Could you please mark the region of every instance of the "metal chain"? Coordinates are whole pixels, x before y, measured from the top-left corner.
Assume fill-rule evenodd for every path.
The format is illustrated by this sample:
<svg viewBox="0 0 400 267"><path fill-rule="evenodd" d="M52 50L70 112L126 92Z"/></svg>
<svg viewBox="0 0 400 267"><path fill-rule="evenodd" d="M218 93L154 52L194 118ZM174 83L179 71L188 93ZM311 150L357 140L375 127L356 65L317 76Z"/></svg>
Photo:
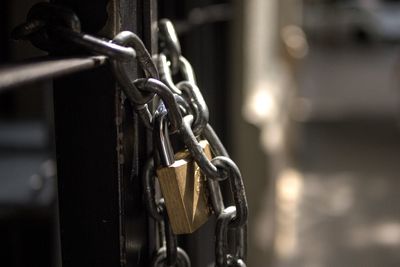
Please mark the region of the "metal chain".
<svg viewBox="0 0 400 267"><path fill-rule="evenodd" d="M173 131L177 129L183 141L202 171L209 179L207 179L213 208L217 216L215 253L216 261L216 266L245 266L247 238L247 201L243 181L239 169L229 156L215 132L208 123L209 112L206 104L199 89L196 84L193 70L190 64L180 53L181 49L172 23L165 19L160 21L159 26L161 52L156 59L162 83L151 79L135 81L136 86L141 90L155 92L165 102ZM218 181L229 178L235 205L225 208ZM181 95L189 104L193 113L183 116L177 112L176 104L170 94ZM212 160L208 160L199 143L198 138L204 138L209 142L215 156ZM228 229L233 229L235 236L233 246L228 245ZM172 74L180 73L184 80L174 84ZM229 251L229 247L234 247L236 251ZM166 86L170 89L168 93Z"/></svg>
<svg viewBox="0 0 400 267"><path fill-rule="evenodd" d="M47 51L54 51L54 49L66 49L73 45L84 48L93 53L108 56L111 60L115 76L126 96L134 106L147 128L152 129L155 147L152 156L148 159L143 172L143 188L148 215L157 222L157 230L160 241L152 261L152 266L174 266L185 267L190 266L190 261L185 251L178 247L176 236L172 233L163 199L156 197L154 163L159 161L161 156L167 165L173 162L173 155L167 153L168 149L159 144L168 144L160 138L168 137L169 133L178 133L189 152L207 178L207 183L214 213L217 217L215 252L216 266L246 266L247 220L248 212L247 201L243 181L238 167L231 159L212 127L208 124L209 110L197 85L194 72L190 64L181 54L181 48L173 24L165 19L159 21L159 38L160 54L152 58L139 37L131 32L125 31L120 33L112 40L101 39L81 32L79 20L74 13L66 8L46 3L39 3L30 10L26 22L14 30L13 37L19 39L30 39L35 46ZM229 179L234 205L226 207L222 197L219 181ZM133 79L129 66L136 59L147 78ZM209 141L214 158L208 159L199 143L200 138ZM158 106L157 111L152 115L147 105L151 101ZM179 73L183 80L176 83L173 76ZM234 238L228 238L228 232L234 232ZM154 103L156 101L155 94L160 98L159 103Z"/></svg>

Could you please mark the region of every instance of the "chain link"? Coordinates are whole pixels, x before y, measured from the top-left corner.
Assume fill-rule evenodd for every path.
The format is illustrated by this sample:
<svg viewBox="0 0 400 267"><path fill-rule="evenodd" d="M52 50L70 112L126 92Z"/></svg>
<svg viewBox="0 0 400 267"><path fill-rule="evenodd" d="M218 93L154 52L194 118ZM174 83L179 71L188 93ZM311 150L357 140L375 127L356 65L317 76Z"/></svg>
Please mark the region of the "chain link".
<svg viewBox="0 0 400 267"><path fill-rule="evenodd" d="M181 55L181 47L176 32L172 23L167 19L161 19L158 24L159 32L159 47L161 54L165 54L169 60L171 69L173 74L177 73L179 69L179 59Z"/></svg>

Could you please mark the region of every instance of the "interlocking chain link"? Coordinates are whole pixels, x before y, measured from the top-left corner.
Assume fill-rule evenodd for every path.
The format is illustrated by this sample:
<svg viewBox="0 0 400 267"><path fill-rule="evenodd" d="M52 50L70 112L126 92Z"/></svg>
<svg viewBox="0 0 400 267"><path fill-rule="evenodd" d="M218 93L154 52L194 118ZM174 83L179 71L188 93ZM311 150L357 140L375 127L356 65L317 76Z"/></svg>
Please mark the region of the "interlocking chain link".
<svg viewBox="0 0 400 267"><path fill-rule="evenodd" d="M174 161L174 155L168 152L168 134L177 133L207 179L207 184L214 213L217 218L215 233L215 266L246 266L247 226L248 207L243 180L238 167L230 158L225 148L208 122L209 110L197 85L194 72L190 64L181 54L181 48L173 25L168 19L159 20L159 54L152 57L138 36L132 32L124 31L116 35L113 40L102 39L80 32L80 21L73 12L65 8L46 3L39 3L30 10L26 22L14 30L13 37L21 39L30 39L33 44L48 52L58 48L66 49L71 45L79 46L93 53L108 56L111 61L116 79L148 129L153 130L154 152L145 164L142 177L143 191L149 216L156 221L157 227L158 244L152 260L152 266L169 266L190 267L190 259L184 250L177 245L177 239L171 229L163 198L156 194L155 163L161 160L168 166ZM219 181L229 180L234 205L226 207L220 190ZM133 79L129 67L136 59L145 74L145 78ZM208 159L199 143L201 139L209 141L214 157L210 160ZM149 102L157 106L156 112L151 112L148 106ZM178 82L174 82L177 73L184 79ZM229 232L234 234L228 238Z"/></svg>

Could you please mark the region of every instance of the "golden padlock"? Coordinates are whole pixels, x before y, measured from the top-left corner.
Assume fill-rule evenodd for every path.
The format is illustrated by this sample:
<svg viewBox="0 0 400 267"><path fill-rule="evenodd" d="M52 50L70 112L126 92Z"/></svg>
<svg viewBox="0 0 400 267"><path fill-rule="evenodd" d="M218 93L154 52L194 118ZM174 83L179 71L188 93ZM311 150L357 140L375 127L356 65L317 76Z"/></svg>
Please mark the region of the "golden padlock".
<svg viewBox="0 0 400 267"><path fill-rule="evenodd" d="M206 178L195 161L187 150L175 154L175 162L171 165L167 167L160 167L156 170L160 186L165 202L170 223L174 234L185 234L192 233L207 221L211 214L211 210L208 199L208 194L206 182ZM211 159L212 155L208 142L204 140L199 142L208 158Z"/></svg>

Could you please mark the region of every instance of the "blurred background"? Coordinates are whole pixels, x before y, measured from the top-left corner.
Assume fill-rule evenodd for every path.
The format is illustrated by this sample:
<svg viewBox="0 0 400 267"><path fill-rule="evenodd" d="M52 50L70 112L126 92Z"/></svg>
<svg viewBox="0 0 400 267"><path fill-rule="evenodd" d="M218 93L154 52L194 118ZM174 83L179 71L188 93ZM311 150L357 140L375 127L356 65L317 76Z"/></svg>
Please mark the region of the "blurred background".
<svg viewBox="0 0 400 267"><path fill-rule="evenodd" d="M210 109L211 121L241 169L245 181L250 210L249 229L248 266L297 267L400 266L400 210L398 193L400 166L400 1L390 0L232 0L158 1L158 16L170 18L175 23L181 39L183 53L192 63ZM60 246L58 226L52 83L47 81L0 93L0 266L58 266L60 262ZM15 42L10 39L10 30L24 20L29 9L36 1L14 0L0 2L0 63L4 65L43 54L27 42ZM193 266L203 266L199 255Z"/></svg>

